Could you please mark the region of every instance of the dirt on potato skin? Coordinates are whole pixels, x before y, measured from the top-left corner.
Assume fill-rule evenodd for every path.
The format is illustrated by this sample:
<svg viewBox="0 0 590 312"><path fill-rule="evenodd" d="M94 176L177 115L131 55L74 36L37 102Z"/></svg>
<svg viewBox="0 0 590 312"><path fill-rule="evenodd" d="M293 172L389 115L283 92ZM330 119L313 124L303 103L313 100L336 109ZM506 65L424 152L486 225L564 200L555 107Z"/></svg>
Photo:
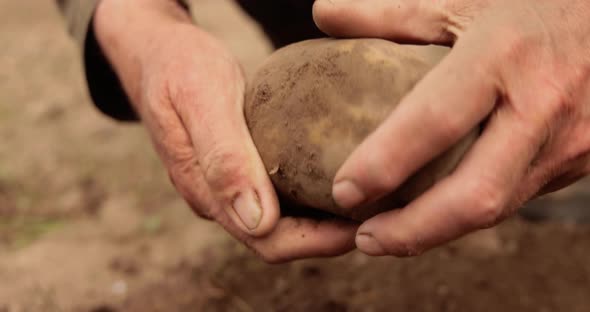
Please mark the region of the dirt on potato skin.
<svg viewBox="0 0 590 312"><path fill-rule="evenodd" d="M288 203L314 208L359 221L363 221L385 210L402 207L454 170L457 164L479 134L475 130L408 179L399 189L376 203L361 206L353 210L344 210L337 205L332 197L332 185L337 171L354 149L394 111L401 100L414 86L449 50L439 46L420 46L402 45L379 39L331 39L325 38L299 42L276 51L264 62L251 79L247 88L245 104L245 116L255 144L275 186Z"/></svg>
<svg viewBox="0 0 590 312"><path fill-rule="evenodd" d="M28 312L271 311L523 311L589 311L590 268L590 224L531 224L515 218L494 230L477 233L453 244L412 259L370 258L355 252L335 259L315 259L268 266L213 224L198 220L172 188L141 126L114 123L95 112L87 97L77 51L64 34L61 22L50 0L25 0L21 1L0 1L0 40L3 44L0 54L0 225L0 312ZM245 64L250 73L269 52L269 46L228 0L198 0L200 7L199 23L225 40ZM544 207L549 203L557 210L573 205L587 208L590 183L588 179L531 206Z"/></svg>

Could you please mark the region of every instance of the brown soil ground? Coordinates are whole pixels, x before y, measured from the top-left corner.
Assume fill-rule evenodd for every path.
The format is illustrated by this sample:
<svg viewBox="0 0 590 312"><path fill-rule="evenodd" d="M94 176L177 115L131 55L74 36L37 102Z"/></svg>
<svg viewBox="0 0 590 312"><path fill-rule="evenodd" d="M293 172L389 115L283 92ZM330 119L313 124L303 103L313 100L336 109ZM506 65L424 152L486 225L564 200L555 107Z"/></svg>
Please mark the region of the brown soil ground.
<svg viewBox="0 0 590 312"><path fill-rule="evenodd" d="M371 258L355 253L334 259L310 260L281 265L266 265L234 241L215 225L196 219L170 185L141 126L118 124L98 114L92 107L87 96L77 50L65 34L58 13L49 0L1 0L0 8L0 312L67 311L111 312L116 311L488 311L590 311L590 226L567 223L529 224L516 217L495 229L481 232L415 259ZM269 46L258 29L227 0L197 0L202 5L198 15L202 25L225 40L241 59L249 73L270 52ZM590 182L584 182L532 205L557 209L572 205L585 208L590 198Z"/></svg>

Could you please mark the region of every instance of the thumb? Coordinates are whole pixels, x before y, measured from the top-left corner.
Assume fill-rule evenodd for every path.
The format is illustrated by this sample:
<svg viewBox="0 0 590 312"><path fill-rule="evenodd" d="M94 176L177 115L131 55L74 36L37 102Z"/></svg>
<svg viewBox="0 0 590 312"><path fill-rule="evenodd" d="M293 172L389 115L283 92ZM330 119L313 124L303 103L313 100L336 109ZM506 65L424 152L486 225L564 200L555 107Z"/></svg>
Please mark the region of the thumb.
<svg viewBox="0 0 590 312"><path fill-rule="evenodd" d="M188 88L181 88L180 95L172 96L180 100L176 106L185 127L191 138L200 169L216 203L213 217L219 221L228 217L242 230L252 236L263 236L270 233L275 227L280 215L278 200L269 177L249 133L243 113L244 79L238 64L228 66L225 59L210 61L208 68L213 79L206 81L199 79L189 80Z"/></svg>
<svg viewBox="0 0 590 312"><path fill-rule="evenodd" d="M313 9L314 21L322 31L334 37L373 37L391 40L402 43L425 43L450 44L456 39L457 33L460 28L459 22L454 19L450 9L455 6L450 4L459 1L426 1L404 0L367 0L363 1L351 0L316 0Z"/></svg>

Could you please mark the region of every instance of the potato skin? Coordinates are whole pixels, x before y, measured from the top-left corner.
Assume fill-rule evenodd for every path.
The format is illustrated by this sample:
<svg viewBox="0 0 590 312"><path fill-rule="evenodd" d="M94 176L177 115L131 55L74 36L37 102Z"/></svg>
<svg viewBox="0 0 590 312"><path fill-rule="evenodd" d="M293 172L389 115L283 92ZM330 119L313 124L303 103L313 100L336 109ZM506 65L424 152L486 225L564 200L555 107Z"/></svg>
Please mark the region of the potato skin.
<svg viewBox="0 0 590 312"><path fill-rule="evenodd" d="M317 39L297 43L278 50L264 63L251 80L247 88L245 104L245 117L252 136L273 183L280 194L289 201L357 220L364 220L382 211L403 206L429 188L438 180L450 173L475 139L477 134L475 130L450 150L420 170L396 191L377 202L349 211L344 210L335 203L331 195L333 180L338 169L355 148L389 115L403 97L446 53L446 49L438 47L401 45L378 39L353 39L349 40Z"/></svg>

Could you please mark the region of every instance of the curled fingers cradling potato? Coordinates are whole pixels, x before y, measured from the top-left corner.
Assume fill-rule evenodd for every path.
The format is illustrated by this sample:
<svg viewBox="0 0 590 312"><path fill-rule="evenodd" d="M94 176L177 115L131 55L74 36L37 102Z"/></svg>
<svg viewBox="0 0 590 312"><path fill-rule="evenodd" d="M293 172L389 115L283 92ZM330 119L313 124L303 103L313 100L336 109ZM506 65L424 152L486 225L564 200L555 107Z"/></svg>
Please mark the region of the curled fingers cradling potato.
<svg viewBox="0 0 590 312"><path fill-rule="evenodd" d="M451 52L421 80L392 113L352 154L336 174L333 195L339 206L348 209L376 200L396 189L416 171L461 139L478 124L484 123L483 132L452 174L441 181L402 209L379 214L361 225L356 236L357 247L370 255L415 255L476 230L494 225L514 213L522 204L540 194L561 188L588 174L590 164L590 2L577 0L553 1L549 0L499 1L473 0L423 1L400 0L317 0L314 7L315 21L322 30L335 37L375 37L401 42L438 43L452 46Z"/></svg>

